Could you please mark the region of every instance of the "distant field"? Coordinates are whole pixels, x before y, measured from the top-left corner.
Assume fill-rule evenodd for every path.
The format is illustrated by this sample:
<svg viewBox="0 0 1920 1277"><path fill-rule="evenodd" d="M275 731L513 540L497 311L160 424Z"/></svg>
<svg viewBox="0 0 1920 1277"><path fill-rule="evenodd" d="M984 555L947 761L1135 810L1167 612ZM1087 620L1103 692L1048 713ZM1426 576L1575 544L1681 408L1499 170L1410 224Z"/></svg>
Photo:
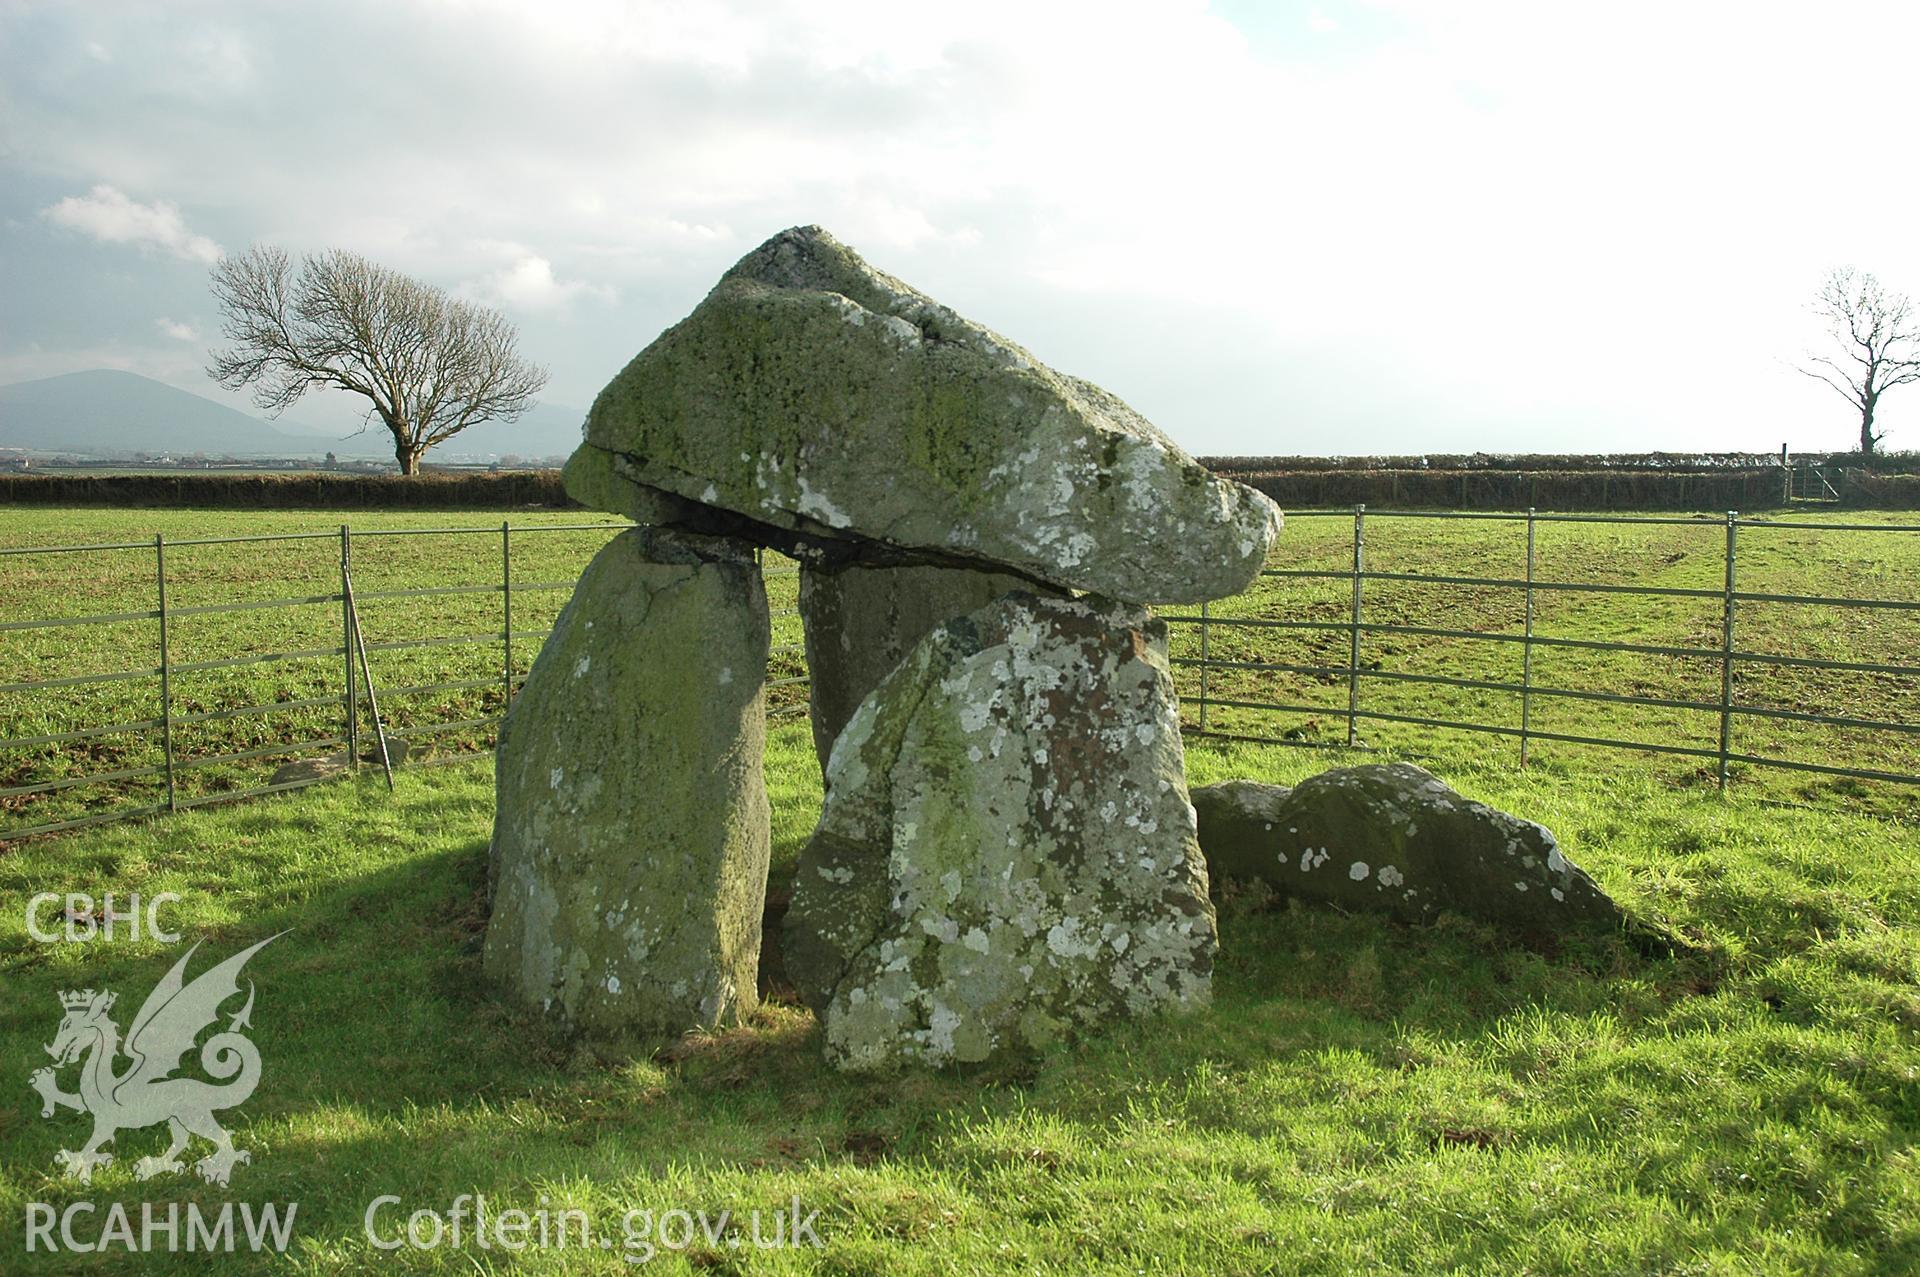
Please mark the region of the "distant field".
<svg viewBox="0 0 1920 1277"><path fill-rule="evenodd" d="M168 547L169 609L335 594L339 588L339 524L350 522L362 622L386 721L426 753L444 755L489 747L491 728L468 723L498 715L504 700L500 512L349 513L15 508L0 516L0 546L141 542L135 549L0 558L0 622L152 610L156 571L152 540L322 532L336 534L301 540ZM204 766L191 760L324 741L342 734L342 659L336 654L175 672L173 684L179 795L189 799L261 785L291 752ZM1742 590L1920 600L1920 533L1741 528L1738 584ZM1725 526L1705 517L1696 524L1538 524L1538 580L1721 588ZM1873 663L1920 664L1920 614L1751 603L1737 611L1738 648ZM538 531L602 520L580 512L513 513L513 676L523 676L584 564L616 528ZM1512 523L1371 515L1365 527L1369 570L1505 578L1524 572L1524 529ZM1327 744L1345 742L1346 674L1218 667L1205 675L1210 698L1309 705L1303 714L1209 706L1209 729ZM1682 647L1719 646L1720 600L1539 592L1536 633ZM1896 675L1741 665L1734 694L1738 703L1920 725L1920 682ZM337 600L280 609L174 616L169 643L175 666L339 646L342 628ZM157 623L145 618L76 628L0 630L6 684L151 668L158 663ZM1721 691L1718 660L1536 647L1534 684L1715 704ZM48 736L158 718L159 678L0 693L0 737ZM1920 733L1840 729L1786 719L1736 721L1734 751L1879 770L1920 773ZM1372 622L1516 635L1524 624L1521 592L1488 587L1367 581L1363 615ZM1533 730L1711 748L1718 742L1716 713L1536 695ZM159 732L143 729L0 751L0 787L52 784L160 764ZM1365 636L1360 664L1387 674L1517 682L1520 645L1404 635ZM1519 727L1519 697L1509 693L1375 676L1363 680L1361 707L1383 713ZM1246 665L1344 666L1345 632L1211 627L1208 657ZM1350 582L1267 576L1245 595L1211 606L1212 617L1345 622ZM0 797L0 827L23 827L156 800L164 791L158 777ZM1516 740L1362 719L1360 739L1387 751L1431 758L1519 758ZM1911 789L1735 766L1737 784L1781 798L1836 796L1912 813L1920 799ZM1293 516L1269 566L1278 569L1348 569L1353 521L1342 514ZM1533 762L1543 768L1648 768L1678 784L1711 783L1712 760L1641 755L1538 741ZM792 566L770 557L776 681L804 675ZM1198 627L1174 624L1175 660L1199 657ZM802 709L805 685L783 682L770 693L776 711ZM1188 699L1202 691L1200 670L1182 664L1175 677ZM1798 520L1893 523L1898 517L1857 513ZM383 594L425 588L465 592L389 598ZM266 715L234 712L267 703L291 705ZM466 686L432 693L405 690L452 681ZM381 534L418 529L458 529L405 537Z"/></svg>
<svg viewBox="0 0 1920 1277"><path fill-rule="evenodd" d="M498 715L504 703L501 514L431 511L400 514L23 508L0 514L0 547L141 541L138 548L0 558L0 622L153 610L155 606L155 533L173 542L200 538L329 532L310 539L167 546L169 612L228 603L336 595L340 588L340 524L351 523L355 589L383 720L430 756L490 747L491 726L444 727ZM187 799L263 785L289 757L327 752L324 747L211 765L193 765L190 760L330 740L343 734L343 663L338 653L183 672L178 665L340 647L341 604L332 600L272 609L171 617L169 640L175 732L177 793ZM586 512L515 512L512 519L513 675L523 677L586 562L620 526ZM0 630L0 680L7 684L154 668L159 660L157 622L141 619L78 627ZM159 718L160 679L149 677L0 693L0 738L24 738ZM38 785L162 764L160 732L144 729L0 751L0 787ZM115 807L142 807L164 798L164 779L149 777L0 798L0 829L60 821ZM790 678L803 672L797 616L776 616L771 678ZM774 570L767 578L775 612L792 611L798 578ZM805 704L805 686L785 685L770 693L776 710ZM383 597L388 591L469 590L417 597ZM290 703L268 714L234 714L252 705ZM470 685L432 693L405 690L445 682ZM436 645L384 651L379 645L433 641ZM418 529L455 529L417 537L384 534ZM547 529L604 521L610 526L573 531Z"/></svg>
<svg viewBox="0 0 1920 1277"><path fill-rule="evenodd" d="M211 477L257 475L330 475L351 476L369 473L398 473L390 462L383 463L381 470L371 471L352 464L362 459L352 458L342 465L329 466L317 457L304 464L291 462L283 463L196 465L140 464L122 461L58 463L35 463L30 470L17 472L32 475L75 475L100 478L126 476L196 476ZM469 464L431 465L430 472L490 473L552 468L533 464L494 466L484 461Z"/></svg>
<svg viewBox="0 0 1920 1277"><path fill-rule="evenodd" d="M1901 723L1908 729L1868 732L1776 718L1735 718L1732 752L1920 775L1920 680L1913 676L1752 664L1736 665L1735 704ZM1920 533L1741 526L1737 534L1737 589L1757 593L1920 600ZM1726 531L1722 516L1685 523L1537 523L1536 581L1722 590ZM1520 727L1517 694L1392 678L1408 675L1519 683L1521 644L1441 637L1363 634L1359 664L1382 675L1361 680L1361 707L1382 713ZM1920 665L1920 612L1746 602L1736 607L1735 646L1740 651L1863 663ZM1512 579L1525 573L1525 524L1475 519L1435 519L1370 512L1364 524L1366 569L1379 572ZM1722 642L1720 598L1656 597L1537 590L1536 635L1717 650ZM1327 743L1346 741L1347 674L1212 668L1205 682L1209 697L1318 706L1317 712L1285 714L1209 706L1210 729ZM1535 646L1533 685L1718 705L1722 688L1719 659ZM1524 592L1506 588L1370 579L1363 588L1364 621L1516 637L1524 630ZM1718 712L1534 695L1530 726L1535 731L1712 749L1718 744ZM1351 580L1266 577L1243 595L1210 606L1210 617L1346 623L1351 611ZM1346 632L1213 626L1207 654L1215 662L1345 667L1349 640ZM1269 568L1350 571L1354 519L1346 513L1291 516ZM1518 758L1518 741L1362 718L1360 740L1399 752ZM1535 762L1598 768L1646 767L1679 781L1712 780L1714 760L1628 754L1554 742L1535 742ZM1781 795L1864 794L1912 811L1913 790L1734 765L1740 783ZM1899 524L1896 514L1795 514L1780 516L1796 523ZM1178 661L1199 657L1198 627L1175 625L1173 647ZM1183 695L1200 693L1198 669L1175 670Z"/></svg>

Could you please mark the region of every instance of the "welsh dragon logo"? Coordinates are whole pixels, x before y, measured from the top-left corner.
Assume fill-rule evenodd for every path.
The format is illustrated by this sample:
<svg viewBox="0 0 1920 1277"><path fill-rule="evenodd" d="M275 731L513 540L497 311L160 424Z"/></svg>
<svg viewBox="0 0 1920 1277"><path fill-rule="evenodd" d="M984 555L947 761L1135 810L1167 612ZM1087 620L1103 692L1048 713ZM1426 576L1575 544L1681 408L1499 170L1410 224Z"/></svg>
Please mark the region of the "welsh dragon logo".
<svg viewBox="0 0 1920 1277"><path fill-rule="evenodd" d="M200 1049L200 1065L219 1084L174 1075L204 1029L218 1021L222 1004L239 993L239 974L245 962L278 935L253 945L186 982L185 971L198 943L189 949L153 989L134 1018L122 1045L119 1027L109 1015L117 995L91 989L61 993L65 1015L52 1043L45 1048L56 1063L36 1070L28 1081L43 1099L42 1117L52 1117L59 1106L93 1115L93 1134L79 1151L61 1150L55 1158L66 1175L88 1183L95 1167L111 1163L112 1155L101 1150L120 1131L168 1123L171 1145L160 1157L142 1157L134 1169L140 1180L184 1169L179 1155L196 1135L214 1144L214 1150L193 1167L207 1182L225 1186L235 1164L251 1161L214 1118L214 1112L239 1106L253 1093L261 1073L259 1052L241 1030L248 1027L255 994L249 980L245 1004ZM82 1060L77 1093L60 1091L55 1070ZM122 1054L131 1061L123 1070L115 1068Z"/></svg>

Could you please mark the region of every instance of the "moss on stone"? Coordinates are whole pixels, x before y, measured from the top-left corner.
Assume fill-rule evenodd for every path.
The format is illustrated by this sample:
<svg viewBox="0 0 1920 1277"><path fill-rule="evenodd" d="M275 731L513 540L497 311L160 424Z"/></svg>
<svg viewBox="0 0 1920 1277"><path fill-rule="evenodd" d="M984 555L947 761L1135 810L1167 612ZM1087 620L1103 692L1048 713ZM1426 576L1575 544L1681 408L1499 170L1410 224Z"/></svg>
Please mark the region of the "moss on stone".
<svg viewBox="0 0 1920 1277"><path fill-rule="evenodd" d="M1424 923L1448 912L1546 936L1578 927L1620 928L1626 916L1586 873L1563 856L1550 829L1462 797L1435 777L1412 764L1397 763L1333 769L1291 788L1235 780L1193 791L1201 840L1211 871L1218 876L1265 882L1287 896Z"/></svg>
<svg viewBox="0 0 1920 1277"><path fill-rule="evenodd" d="M770 812L761 769L765 730L764 681L770 621L751 547L735 542L638 527L615 538L596 556L549 636L503 725L496 761L497 801L490 865L493 892L484 963L491 978L568 1030L612 1047L734 1020L755 1004L761 917L770 844Z"/></svg>
<svg viewBox="0 0 1920 1277"><path fill-rule="evenodd" d="M587 442L623 456L629 476L640 483L777 526L823 525L845 536L998 564L1059 586L1139 600L1189 601L1235 593L1253 579L1279 526L1278 511L1258 493L1208 473L1120 400L1092 384L1051 371L1015 345L873 269L816 227L783 233L743 258L688 318L667 331L603 390L588 415Z"/></svg>
<svg viewBox="0 0 1920 1277"><path fill-rule="evenodd" d="M935 629L863 703L834 746L821 825L802 856L786 924L790 976L822 1017L829 1058L853 1070L972 1061L1031 1052L1104 1017L1194 1008L1207 1002L1213 953L1213 919L1187 798L1162 629L1143 610L1098 600L1043 599L1015 593Z"/></svg>

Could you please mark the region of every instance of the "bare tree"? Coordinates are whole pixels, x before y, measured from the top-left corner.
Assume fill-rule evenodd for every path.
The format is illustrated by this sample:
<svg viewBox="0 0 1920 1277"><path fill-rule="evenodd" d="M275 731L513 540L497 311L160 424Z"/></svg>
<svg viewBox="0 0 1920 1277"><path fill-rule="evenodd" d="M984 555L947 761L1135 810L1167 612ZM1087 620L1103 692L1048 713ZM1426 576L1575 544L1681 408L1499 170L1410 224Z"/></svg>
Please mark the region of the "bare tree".
<svg viewBox="0 0 1920 1277"><path fill-rule="evenodd" d="M339 388L369 399L368 421L377 418L391 433L401 473L417 474L423 453L469 426L485 420L511 421L523 414L548 378L545 370L519 357L515 328L496 310L448 297L444 291L339 249L302 257L297 274L287 252L270 246L254 246L243 254L221 258L212 269L212 288L232 349L215 354L208 374L229 390L252 386L254 403L276 417L315 385Z"/></svg>
<svg viewBox="0 0 1920 1277"><path fill-rule="evenodd" d="M1860 414L1860 452L1871 456L1884 435L1874 430L1875 412L1883 394L1896 386L1920 380L1920 324L1911 313L1909 297L1887 291L1872 274L1845 267L1832 271L1812 306L1840 351L1838 358L1809 354L1807 358L1815 367L1802 366L1798 370L1829 385L1849 401Z"/></svg>

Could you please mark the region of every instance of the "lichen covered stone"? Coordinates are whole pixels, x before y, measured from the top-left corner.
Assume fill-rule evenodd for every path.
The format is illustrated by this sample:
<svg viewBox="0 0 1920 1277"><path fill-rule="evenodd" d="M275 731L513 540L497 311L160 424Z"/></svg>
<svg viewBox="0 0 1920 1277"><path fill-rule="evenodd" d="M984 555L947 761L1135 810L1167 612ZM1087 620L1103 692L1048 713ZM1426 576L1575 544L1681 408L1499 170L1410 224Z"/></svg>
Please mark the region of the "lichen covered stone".
<svg viewBox="0 0 1920 1277"><path fill-rule="evenodd" d="M597 449L577 448L562 469L562 485L570 497L589 508L621 515L643 525L675 526L689 522L694 515L691 503L639 482L632 476L630 463L618 455Z"/></svg>
<svg viewBox="0 0 1920 1277"><path fill-rule="evenodd" d="M754 1004L770 837L770 813L762 772L765 732L764 678L770 625L764 589L750 548L739 542L636 528L614 538L592 561L543 647L504 722L496 755L497 807L490 866L492 909L485 944L485 970L514 996L586 1038L613 1043L733 1022Z"/></svg>
<svg viewBox="0 0 1920 1277"><path fill-rule="evenodd" d="M1013 594L935 628L864 701L833 745L825 810L800 860L783 938L787 974L822 1020L827 1058L849 1071L979 1061L1028 1052L1115 1017L1194 1009L1208 1002L1216 929L1183 773L1184 760L1162 624L1143 609L1098 599L1068 600Z"/></svg>
<svg viewBox="0 0 1920 1277"><path fill-rule="evenodd" d="M1004 573L931 566L880 567L801 564L797 605L803 624L809 677L811 723L816 750L824 772L834 741L865 697L941 622L973 611L1003 595L1020 590L1036 592L1045 588Z"/></svg>
<svg viewBox="0 0 1920 1277"><path fill-rule="evenodd" d="M1234 594L1252 583L1281 524L1277 506L1252 488L1212 475L1119 398L1085 381L1056 372L1016 345L874 268L817 226L782 231L739 261L690 315L641 352L596 398L568 482L576 498L624 513L632 493L601 483L604 474L821 539L865 539L1007 568L1058 586L1143 602L1191 602Z"/></svg>
<svg viewBox="0 0 1920 1277"><path fill-rule="evenodd" d="M1418 766L1395 763L1330 770L1291 788L1234 780L1193 790L1200 840L1213 878L1261 880L1288 896L1391 916L1410 922L1429 922L1445 911L1542 935L1575 926L1620 927L1625 915L1589 876L1562 854L1551 830L1466 798Z"/></svg>

